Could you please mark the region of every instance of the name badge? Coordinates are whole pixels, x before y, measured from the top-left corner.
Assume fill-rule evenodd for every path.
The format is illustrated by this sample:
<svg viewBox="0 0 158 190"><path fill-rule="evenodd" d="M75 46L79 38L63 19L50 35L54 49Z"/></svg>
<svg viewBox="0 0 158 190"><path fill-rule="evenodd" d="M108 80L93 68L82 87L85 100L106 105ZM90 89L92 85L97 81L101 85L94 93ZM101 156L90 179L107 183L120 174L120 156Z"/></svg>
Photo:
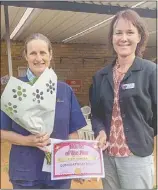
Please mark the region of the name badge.
<svg viewBox="0 0 158 190"><path fill-rule="evenodd" d="M58 98L55 100L58 102L63 102L65 101Z"/></svg>
<svg viewBox="0 0 158 190"><path fill-rule="evenodd" d="M131 89L135 88L135 83L131 83L127 84L123 84L122 87L123 90L127 89Z"/></svg>

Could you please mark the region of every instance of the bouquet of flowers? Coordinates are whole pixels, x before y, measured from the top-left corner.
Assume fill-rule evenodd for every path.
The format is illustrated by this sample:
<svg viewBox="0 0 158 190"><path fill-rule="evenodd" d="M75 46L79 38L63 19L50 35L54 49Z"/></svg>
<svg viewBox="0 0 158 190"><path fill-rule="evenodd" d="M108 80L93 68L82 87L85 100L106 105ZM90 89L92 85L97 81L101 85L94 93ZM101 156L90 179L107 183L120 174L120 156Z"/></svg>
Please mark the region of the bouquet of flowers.
<svg viewBox="0 0 158 190"><path fill-rule="evenodd" d="M53 70L51 69L46 68L45 70L38 79L33 82L35 83L31 85L18 79L14 77L10 77L10 78L4 91L1 97L1 110L6 113L9 117L22 127L24 128L33 134L45 133L51 134L53 130L54 124L55 111L56 101L57 79L57 77Z"/></svg>

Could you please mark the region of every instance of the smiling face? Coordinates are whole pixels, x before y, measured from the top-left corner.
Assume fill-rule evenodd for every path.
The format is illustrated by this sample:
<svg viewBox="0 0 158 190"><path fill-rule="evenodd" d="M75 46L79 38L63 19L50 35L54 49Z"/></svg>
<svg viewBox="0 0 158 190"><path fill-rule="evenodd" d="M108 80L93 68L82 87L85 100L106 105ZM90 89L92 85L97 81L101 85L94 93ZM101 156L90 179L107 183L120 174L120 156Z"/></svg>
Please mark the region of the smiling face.
<svg viewBox="0 0 158 190"><path fill-rule="evenodd" d="M137 47L137 45L140 41L141 38L138 32L138 29L129 21L125 19L121 18L118 19L120 20L117 20L113 28L113 34L112 39L113 47L116 52L118 56L123 57L131 56L135 56L135 52Z"/></svg>
<svg viewBox="0 0 158 190"><path fill-rule="evenodd" d="M30 69L33 73L34 75L38 77L43 73L46 68L50 66L50 62L52 57L52 52L49 52L48 45L44 40L36 39L34 40L32 40L27 43L27 51L25 55L25 57L28 63Z"/></svg>

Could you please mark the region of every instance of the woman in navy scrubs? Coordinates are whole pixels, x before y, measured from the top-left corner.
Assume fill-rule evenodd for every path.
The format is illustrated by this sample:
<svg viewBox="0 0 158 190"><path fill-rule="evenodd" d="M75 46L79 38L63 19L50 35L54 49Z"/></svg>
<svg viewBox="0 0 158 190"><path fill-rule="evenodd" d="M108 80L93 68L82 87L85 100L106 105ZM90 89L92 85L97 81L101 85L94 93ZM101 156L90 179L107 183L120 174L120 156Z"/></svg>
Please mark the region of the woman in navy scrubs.
<svg viewBox="0 0 158 190"><path fill-rule="evenodd" d="M42 169L45 153L39 149L49 144L50 142L49 137L54 138L66 140L72 138L78 138L77 130L78 130L86 125L86 122L81 112L80 107L76 98L71 88L66 83L62 82L57 82L57 94L56 109L54 127L53 133L49 136L48 134L44 134L34 135L24 129L17 124L8 117L5 113L1 111L1 135L2 139L7 141L11 143L12 145L10 153L9 170L9 177L14 189L69 189L71 184L71 180L60 180L52 181L51 178L50 173L41 171ZM36 33L32 35L26 40L24 50L24 54L26 59L28 63L28 68L26 77L21 78L21 80L27 82L31 81L37 77L39 77L45 68L49 67L52 56L52 49L51 44L47 37L41 34Z"/></svg>

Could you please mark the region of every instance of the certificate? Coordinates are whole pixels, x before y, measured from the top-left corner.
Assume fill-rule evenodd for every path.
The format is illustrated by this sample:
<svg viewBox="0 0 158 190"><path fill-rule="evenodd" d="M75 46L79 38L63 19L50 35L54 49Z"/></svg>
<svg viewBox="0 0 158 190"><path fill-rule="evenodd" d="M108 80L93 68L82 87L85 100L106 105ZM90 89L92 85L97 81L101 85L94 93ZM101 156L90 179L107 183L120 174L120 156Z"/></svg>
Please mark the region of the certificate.
<svg viewBox="0 0 158 190"><path fill-rule="evenodd" d="M90 178L103 177L105 176L104 171L103 157L102 150L96 146L97 142L98 141L86 140L65 140L67 141L57 142L59 143L54 143L52 147L51 168L51 178L52 180L59 179L64 179L83 178Z"/></svg>

